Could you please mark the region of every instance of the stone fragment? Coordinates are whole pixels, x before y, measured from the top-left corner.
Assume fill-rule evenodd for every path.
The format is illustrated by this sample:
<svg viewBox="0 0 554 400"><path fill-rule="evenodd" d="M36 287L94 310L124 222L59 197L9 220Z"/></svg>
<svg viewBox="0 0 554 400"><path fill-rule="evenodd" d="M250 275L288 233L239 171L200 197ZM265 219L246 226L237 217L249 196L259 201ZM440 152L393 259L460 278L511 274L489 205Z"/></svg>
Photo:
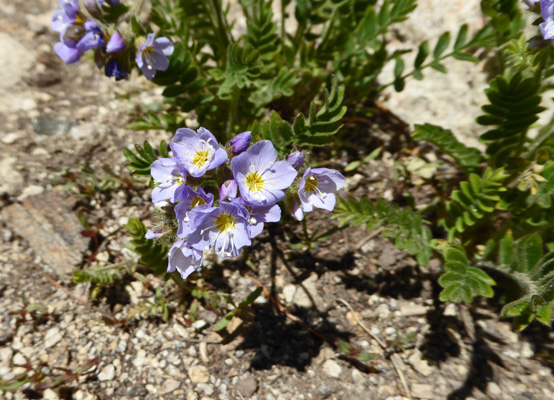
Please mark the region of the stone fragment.
<svg viewBox="0 0 554 400"><path fill-rule="evenodd" d="M47 115L39 115L33 122L33 126L35 133L40 135L51 136L60 135L65 133L69 131L75 124L75 123L57 119L51 117Z"/></svg>
<svg viewBox="0 0 554 400"><path fill-rule="evenodd" d="M21 201L28 197L33 196L35 196L43 193L44 191L44 187L37 185L31 185L24 188L21 195L17 197L18 201Z"/></svg>
<svg viewBox="0 0 554 400"><path fill-rule="evenodd" d="M15 168L17 157L6 157L0 156L0 194L6 193L10 193L16 190L19 190L23 183L23 177Z"/></svg>
<svg viewBox="0 0 554 400"><path fill-rule="evenodd" d="M291 284L287 284L283 289L283 294L286 302L288 303L292 302L294 295L296 291L296 286Z"/></svg>
<svg viewBox="0 0 554 400"><path fill-rule="evenodd" d="M410 303L400 303L399 308L402 315L406 317L424 315L428 312L429 308L423 305Z"/></svg>
<svg viewBox="0 0 554 400"><path fill-rule="evenodd" d="M214 391L213 385L205 383L200 383L196 386L198 386L198 388L202 390L206 395L210 396Z"/></svg>
<svg viewBox="0 0 554 400"><path fill-rule="evenodd" d="M435 398L433 393L433 389L431 385L427 384L412 384L411 389L412 396L421 399L431 399Z"/></svg>
<svg viewBox="0 0 554 400"><path fill-rule="evenodd" d="M257 382L255 378L251 376L247 376L249 377L239 379L236 385L236 390L245 398L247 398L253 395L256 391L258 386Z"/></svg>
<svg viewBox="0 0 554 400"><path fill-rule="evenodd" d="M210 378L210 374L208 369L204 366L199 365L195 366L189 367L188 374L192 382L196 384L201 383L208 383Z"/></svg>
<svg viewBox="0 0 554 400"><path fill-rule="evenodd" d="M167 380L162 384L160 391L161 394L167 394L172 392L178 388L181 384L181 382L171 378Z"/></svg>
<svg viewBox="0 0 554 400"><path fill-rule="evenodd" d="M27 240L37 255L41 257L42 261L47 264L59 274L63 275L73 273L73 266L81 261L81 252L88 248L88 240L80 234L82 227L72 207L71 201L54 192L45 192L39 195L27 197L21 204L13 204L1 210L1 215L15 232Z"/></svg>
<svg viewBox="0 0 554 400"><path fill-rule="evenodd" d="M59 328L58 327L54 327L47 331L44 338L44 347L48 349L48 348L52 347L62 340L62 334Z"/></svg>
<svg viewBox="0 0 554 400"><path fill-rule="evenodd" d="M422 359L422 354L417 348L413 354L408 357L408 362L413 368L417 372L426 377L432 374L433 370L429 365L427 361Z"/></svg>
<svg viewBox="0 0 554 400"><path fill-rule="evenodd" d="M306 308L314 307L323 306L325 302L319 293L320 291L317 286L318 277L317 274L313 274L303 281L301 285L297 287L293 297L293 304L299 307Z"/></svg>
<svg viewBox="0 0 554 400"><path fill-rule="evenodd" d="M110 364L104 367L98 375L98 376L99 381L109 381L114 379L115 377L115 369L114 365Z"/></svg>
<svg viewBox="0 0 554 400"><path fill-rule="evenodd" d="M338 379L340 377L342 370L341 366L335 361L333 360L328 360L324 362L323 367L324 373L328 376L332 378Z"/></svg>

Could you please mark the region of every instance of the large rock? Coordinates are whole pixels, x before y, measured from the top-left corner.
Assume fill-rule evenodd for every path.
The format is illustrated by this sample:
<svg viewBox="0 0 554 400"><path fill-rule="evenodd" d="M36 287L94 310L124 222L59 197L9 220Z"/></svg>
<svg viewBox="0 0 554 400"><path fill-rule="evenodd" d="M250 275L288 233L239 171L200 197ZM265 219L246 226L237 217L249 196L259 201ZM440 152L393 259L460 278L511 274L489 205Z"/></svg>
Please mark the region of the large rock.
<svg viewBox="0 0 554 400"><path fill-rule="evenodd" d="M40 195L27 197L19 204L13 204L1 210L1 215L9 227L22 237L27 240L35 252L44 262L61 275L72 273L75 264L79 263L82 259L81 252L88 248L88 241L80 233L83 228L79 222L72 207L71 201L53 192L46 192Z"/></svg>
<svg viewBox="0 0 554 400"><path fill-rule="evenodd" d="M10 88L20 84L24 76L27 75L28 71L35 62L35 57L33 53L27 49L19 42L6 33L0 32L0 58L2 61L2 72L4 77L8 79L0 79L0 90Z"/></svg>

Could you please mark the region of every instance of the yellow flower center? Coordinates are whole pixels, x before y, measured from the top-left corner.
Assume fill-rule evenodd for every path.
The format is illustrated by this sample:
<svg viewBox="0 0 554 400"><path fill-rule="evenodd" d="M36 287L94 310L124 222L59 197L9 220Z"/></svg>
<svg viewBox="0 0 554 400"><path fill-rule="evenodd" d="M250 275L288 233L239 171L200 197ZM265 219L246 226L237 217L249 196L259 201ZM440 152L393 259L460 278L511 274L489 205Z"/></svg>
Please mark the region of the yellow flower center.
<svg viewBox="0 0 554 400"><path fill-rule="evenodd" d="M197 197L193 199L191 204L191 208L194 208L200 205L202 205L206 204L205 200L204 199L200 197Z"/></svg>
<svg viewBox="0 0 554 400"><path fill-rule="evenodd" d="M305 191L309 192L313 192L316 191L318 183L318 179L315 176L311 175L306 179L305 186Z"/></svg>
<svg viewBox="0 0 554 400"><path fill-rule="evenodd" d="M207 151L205 150L201 150L195 153L193 160L193 164L197 167L202 168L206 163L210 155L211 154Z"/></svg>
<svg viewBox="0 0 554 400"><path fill-rule="evenodd" d="M250 191L256 192L260 191L263 187L264 181L262 177L256 172L252 172L246 176L246 185Z"/></svg>
<svg viewBox="0 0 554 400"><path fill-rule="evenodd" d="M177 185L179 185L179 186L183 184L185 181L185 180L180 174L177 178Z"/></svg>
<svg viewBox="0 0 554 400"><path fill-rule="evenodd" d="M221 214L216 220L216 228L221 232L229 231L233 231L235 226L235 219L229 215L227 214Z"/></svg>

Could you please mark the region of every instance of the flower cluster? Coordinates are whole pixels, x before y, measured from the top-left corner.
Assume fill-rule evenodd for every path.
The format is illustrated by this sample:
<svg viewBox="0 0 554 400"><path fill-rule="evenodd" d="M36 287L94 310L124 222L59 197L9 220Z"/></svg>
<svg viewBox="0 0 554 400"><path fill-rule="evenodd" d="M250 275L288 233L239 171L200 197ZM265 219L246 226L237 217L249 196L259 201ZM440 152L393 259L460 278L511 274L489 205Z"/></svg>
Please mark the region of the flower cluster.
<svg viewBox="0 0 554 400"><path fill-rule="evenodd" d="M554 0L541 0L540 3L541 14L544 20L540 25L541 32L545 40L550 40L554 39Z"/></svg>
<svg viewBox="0 0 554 400"><path fill-rule="evenodd" d="M336 200L334 193L344 185L345 179L338 171L322 168L306 168L303 154L295 151L285 160L278 160L277 153L271 141L263 140L251 145L251 132L245 132L236 136L222 149L213 134L205 128L199 128L197 132L186 127L177 130L174 140L170 145L174 157L157 159L151 166L151 175L156 185L152 192L152 201L160 207L172 209L176 219L176 229L163 225L157 226L148 231L146 238L154 239L170 235L175 240L169 252L168 272L178 271L184 279L203 264L203 252L213 248L220 258L237 257L243 247L251 245L251 239L260 234L266 222L278 222L281 218L281 209L277 203L285 199L294 216L299 220L315 208L333 210ZM214 181L220 189L210 193L203 188Z"/></svg>
<svg viewBox="0 0 554 400"><path fill-rule="evenodd" d="M52 28L60 34L60 41L54 45L54 50L61 59L67 64L73 64L80 60L83 54L91 49L94 53L94 59L97 66L104 69L105 75L119 80L128 78L134 60L146 78L150 80L155 76L157 70L165 71L169 65L168 56L172 55L174 47L170 40L164 37L156 38L154 33L148 34L146 38L141 37L133 39L131 34L121 32L112 24L107 23L103 11L107 9L106 2L111 8L120 6L119 0L85 0L84 9L80 9L79 0L58 0L60 7L54 14L52 20Z"/></svg>

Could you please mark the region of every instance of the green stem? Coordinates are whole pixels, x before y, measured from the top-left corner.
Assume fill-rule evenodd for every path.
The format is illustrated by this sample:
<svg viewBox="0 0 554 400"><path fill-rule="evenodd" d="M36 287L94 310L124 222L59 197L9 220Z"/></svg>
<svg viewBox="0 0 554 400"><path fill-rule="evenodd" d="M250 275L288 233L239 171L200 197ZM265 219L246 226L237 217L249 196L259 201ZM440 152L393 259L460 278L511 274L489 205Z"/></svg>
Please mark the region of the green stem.
<svg viewBox="0 0 554 400"><path fill-rule="evenodd" d="M293 45L291 55L289 60L289 66L291 67L294 65L295 59L301 43L303 35L304 35L307 24L304 20L298 27L293 41Z"/></svg>
<svg viewBox="0 0 554 400"><path fill-rule="evenodd" d="M226 134L226 141L229 141L231 139L231 135L238 120L238 106L240 98L241 90L235 85L232 92L232 98L230 102L228 120Z"/></svg>
<svg viewBox="0 0 554 400"><path fill-rule="evenodd" d="M219 58L220 60L220 66L225 67L226 63L227 51L230 41L229 37L230 35L223 13L222 7L219 0L211 0L212 10L210 17L213 25L218 34L220 43L222 47L220 50Z"/></svg>

